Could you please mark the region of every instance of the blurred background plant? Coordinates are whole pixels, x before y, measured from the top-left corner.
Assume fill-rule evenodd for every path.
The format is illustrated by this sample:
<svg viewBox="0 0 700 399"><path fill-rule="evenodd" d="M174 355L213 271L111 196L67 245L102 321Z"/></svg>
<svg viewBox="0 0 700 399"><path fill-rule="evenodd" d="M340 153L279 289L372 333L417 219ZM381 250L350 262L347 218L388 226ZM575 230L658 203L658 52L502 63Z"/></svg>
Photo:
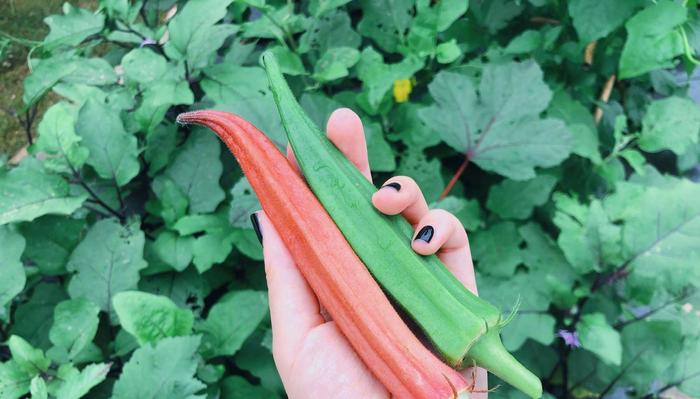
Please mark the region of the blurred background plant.
<svg viewBox="0 0 700 399"><path fill-rule="evenodd" d="M469 231L481 294L507 312L520 300L520 311L503 333L504 344L542 378L548 395L562 398L700 396L700 200L700 121L695 54L700 48L700 19L696 0L569 0L408 0L386 1L311 0L300 2L253 0L107 0L70 2L23 0L0 3L0 107L0 399L25 397L89 398L272 398L285 396L272 359L261 248L247 219L260 205L232 157L209 131L177 127L173 120L180 111L207 107L235 112L252 121L283 149L286 141L258 57L265 48L274 51L306 110L320 126L337 106L351 106L364 120L375 182L400 173L416 178L431 203L454 212ZM499 386L490 397L520 397L507 386Z"/></svg>

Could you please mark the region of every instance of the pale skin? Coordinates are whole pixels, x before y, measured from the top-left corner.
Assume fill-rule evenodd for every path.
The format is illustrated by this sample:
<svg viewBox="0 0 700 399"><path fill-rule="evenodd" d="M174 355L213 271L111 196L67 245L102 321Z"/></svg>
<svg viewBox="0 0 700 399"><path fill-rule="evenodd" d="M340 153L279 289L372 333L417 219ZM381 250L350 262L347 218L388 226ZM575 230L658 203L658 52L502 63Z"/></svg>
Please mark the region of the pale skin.
<svg viewBox="0 0 700 399"><path fill-rule="evenodd" d="M289 398L390 398L389 394L363 363L334 323L322 309L317 299L298 269L278 234L264 212L260 211L258 217L263 238L265 268L268 287L273 341L273 357ZM410 177L394 176L372 196L373 205L381 212L390 215L400 214L415 227L414 235L427 224L435 228L431 241L414 240L411 245L417 253L425 255L436 253L449 270L472 292L477 293L474 271L467 235L458 219L447 211L429 208L419 187ZM329 138L371 182L371 177L363 128L360 118L350 109L340 108L329 117L326 130ZM472 383L474 392L469 396L474 399L486 399L487 379L486 370L468 368L463 372L468 382ZM384 186L388 183L400 183L400 190ZM288 158L296 165L292 151L288 149Z"/></svg>

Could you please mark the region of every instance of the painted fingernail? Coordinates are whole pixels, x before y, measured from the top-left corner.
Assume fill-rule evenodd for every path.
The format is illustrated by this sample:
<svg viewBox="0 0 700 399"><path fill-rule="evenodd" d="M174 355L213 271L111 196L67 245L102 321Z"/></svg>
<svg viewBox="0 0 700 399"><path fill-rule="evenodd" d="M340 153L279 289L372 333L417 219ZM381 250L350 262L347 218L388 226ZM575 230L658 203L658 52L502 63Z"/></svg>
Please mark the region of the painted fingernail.
<svg viewBox="0 0 700 399"><path fill-rule="evenodd" d="M429 243L433 237L434 233L434 229L431 225L427 225L420 229L420 230L416 236L415 240L413 241L421 240L427 242L425 243Z"/></svg>
<svg viewBox="0 0 700 399"><path fill-rule="evenodd" d="M381 188L384 188L389 187L395 189L396 191L400 191L401 187L401 185L397 182L390 182L392 183L388 183L382 186Z"/></svg>
<svg viewBox="0 0 700 399"><path fill-rule="evenodd" d="M260 243L262 244L262 235L257 214L258 213L252 213L250 216L251 223L253 228Z"/></svg>

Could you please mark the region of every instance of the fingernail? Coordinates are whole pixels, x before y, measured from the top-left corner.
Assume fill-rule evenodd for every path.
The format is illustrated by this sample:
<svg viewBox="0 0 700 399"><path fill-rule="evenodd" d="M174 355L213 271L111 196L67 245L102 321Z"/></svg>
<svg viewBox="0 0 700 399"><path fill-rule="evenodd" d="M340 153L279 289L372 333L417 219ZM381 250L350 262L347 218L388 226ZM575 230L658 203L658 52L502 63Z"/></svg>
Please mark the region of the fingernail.
<svg viewBox="0 0 700 399"><path fill-rule="evenodd" d="M397 182L391 182L393 183L388 183L381 187L382 188L390 187L396 190L396 191L400 191L401 187L401 185Z"/></svg>
<svg viewBox="0 0 700 399"><path fill-rule="evenodd" d="M257 214L257 211L256 213L252 213L250 216L251 223L253 228L260 243L262 244L262 235Z"/></svg>
<svg viewBox="0 0 700 399"><path fill-rule="evenodd" d="M427 242L425 243L429 243L433 237L434 233L434 229L431 225L427 225L420 229L420 230L416 236L415 240L413 241L421 240Z"/></svg>

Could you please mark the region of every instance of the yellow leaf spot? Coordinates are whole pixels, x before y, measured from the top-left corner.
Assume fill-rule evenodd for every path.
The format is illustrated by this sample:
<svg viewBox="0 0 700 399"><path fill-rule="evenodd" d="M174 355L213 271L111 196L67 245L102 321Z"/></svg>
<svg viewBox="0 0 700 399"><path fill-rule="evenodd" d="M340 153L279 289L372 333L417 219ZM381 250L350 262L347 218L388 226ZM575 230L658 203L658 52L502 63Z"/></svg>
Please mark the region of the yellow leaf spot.
<svg viewBox="0 0 700 399"><path fill-rule="evenodd" d="M402 103L407 101L412 90L413 85L410 79L402 79L400 80L395 80L393 84L393 95L396 103Z"/></svg>

